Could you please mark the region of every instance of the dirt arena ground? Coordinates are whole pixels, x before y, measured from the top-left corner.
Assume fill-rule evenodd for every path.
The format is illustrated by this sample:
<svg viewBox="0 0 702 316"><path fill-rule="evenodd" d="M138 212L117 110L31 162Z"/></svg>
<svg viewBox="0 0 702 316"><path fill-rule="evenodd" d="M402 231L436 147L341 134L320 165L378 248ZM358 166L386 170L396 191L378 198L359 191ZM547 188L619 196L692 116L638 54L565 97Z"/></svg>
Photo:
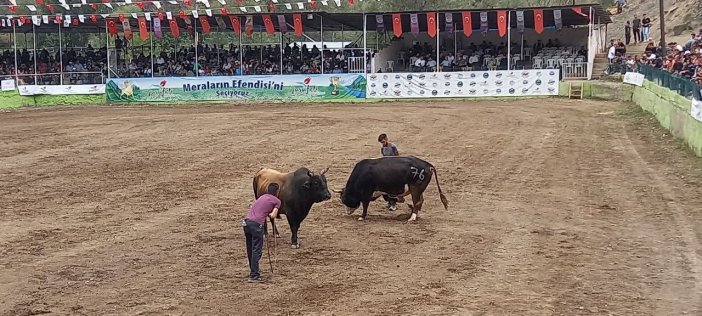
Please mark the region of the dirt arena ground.
<svg viewBox="0 0 702 316"><path fill-rule="evenodd" d="M702 315L702 163L633 106L616 103L547 99L508 101L443 101L349 105L275 105L179 107L98 107L35 109L0 114L0 315L408 315ZM442 209L434 182L429 187L419 222L408 225L408 207L390 213L380 201L372 203L367 222L346 214L338 199L315 205L300 229L301 249L291 249L288 222L281 221L276 273L271 276L265 255L260 263L268 284L246 284L247 264L240 221L252 198L251 177L262 166L288 171L302 165L318 170L330 165L329 187L341 188L357 159L378 156L377 134L387 132L403 153L425 158L437 166L440 180L450 202L449 212Z"/></svg>

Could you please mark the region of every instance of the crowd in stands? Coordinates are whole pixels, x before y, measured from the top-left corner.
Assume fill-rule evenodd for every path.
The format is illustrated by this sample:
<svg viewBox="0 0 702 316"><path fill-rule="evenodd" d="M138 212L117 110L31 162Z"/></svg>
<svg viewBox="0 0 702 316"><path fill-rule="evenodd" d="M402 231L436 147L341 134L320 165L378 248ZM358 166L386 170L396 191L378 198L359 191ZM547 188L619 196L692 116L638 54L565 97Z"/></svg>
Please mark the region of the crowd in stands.
<svg viewBox="0 0 702 316"><path fill-rule="evenodd" d="M550 39L545 43L540 40L530 46L526 40L522 43L524 49L517 43L512 43L509 55L507 44L503 42L498 44L486 41L479 44L473 43L464 48L454 50L453 48L442 46L438 62L437 60L436 50L426 42L422 44L417 42L404 53L401 59L408 59L406 70L415 72L426 71L435 71L438 66L441 71L492 70L506 70L508 66L507 56L511 56L513 69L532 68L532 62L529 57L537 55L546 48L556 49L565 47L556 39ZM583 47L568 53L574 56L587 56L587 50Z"/></svg>
<svg viewBox="0 0 702 316"><path fill-rule="evenodd" d="M240 55L240 47L232 44L227 47L220 45L201 44L196 47L182 47L168 52L164 51L152 57L149 53L149 48L130 48L127 39L117 39L111 51L110 67L112 74L125 78L178 76L197 76L234 75L264 75L281 73L282 60L282 74L349 73L348 58L362 56L363 50L352 43L341 49L324 49L324 57L319 47L294 44L285 46L281 56L280 45L244 45ZM62 57L58 51L50 53L47 49L37 50L36 77L35 74L34 52L26 49L17 51L17 63L19 84L61 84L60 74L62 67L64 73L63 84L84 84L101 83L107 74L107 48L94 49L89 44L88 47L79 49L70 48L64 49ZM15 54L13 50L0 51L0 77L13 77L15 73Z"/></svg>

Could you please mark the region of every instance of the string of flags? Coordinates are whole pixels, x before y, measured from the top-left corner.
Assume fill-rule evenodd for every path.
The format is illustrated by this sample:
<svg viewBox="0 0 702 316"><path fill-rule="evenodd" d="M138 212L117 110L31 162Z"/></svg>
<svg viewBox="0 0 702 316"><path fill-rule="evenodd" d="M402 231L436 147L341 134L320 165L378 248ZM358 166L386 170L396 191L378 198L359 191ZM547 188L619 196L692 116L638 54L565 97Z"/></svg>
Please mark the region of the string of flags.
<svg viewBox="0 0 702 316"><path fill-rule="evenodd" d="M115 6L135 5L144 11L150 3L156 9L162 9L162 2L172 5L183 5L187 7L200 6L200 4L206 8L211 8L210 0L141 0L137 1L131 0L121 0L117 1L107 0L100 0L100 2L89 2L86 0L80 0L80 3L69 3L65 0L56 0L59 2L49 3L44 0L36 0L36 4L17 5L16 0L8 0L11 4L0 4L0 7L7 7L12 13L16 13L19 8L25 8L30 12L36 12L42 6L54 14L59 7L65 11L86 6L97 12L101 6L113 10ZM242 5L245 0L229 0L230 2L235 1L239 10L245 13L250 9L260 13L265 7L270 13L283 8L290 10L297 10L314 9L323 6L329 6L330 2L336 4L337 7L341 7L344 2L354 6L357 0L308 0L288 2L281 0L266 0L268 3L264 5L259 4L251 5ZM227 5L227 0L215 0L223 7ZM258 3L262 0L254 0Z"/></svg>
<svg viewBox="0 0 702 316"><path fill-rule="evenodd" d="M253 14L240 16L229 12L227 8L221 7L216 15L212 9L198 10L180 10L176 13L169 11L144 12L138 13L120 13L116 16L111 14L79 14L75 15L58 13L50 15L10 16L0 19L0 27L20 26L31 23L38 27L44 24L58 24L64 27L78 26L82 23L97 23L99 18L106 20L108 32L112 36L117 36L119 22L126 38L131 39L132 35L130 18L136 20L139 28L139 34L142 39L148 39L149 34L148 25L150 24L155 37L162 38L162 22L166 22L173 36L180 37L180 28L178 24L178 19L182 20L189 34L194 34L194 26L199 20L199 30L205 33L211 32L210 17L214 17L215 22L220 31L230 28L237 34L242 34L242 20L244 24L244 34L252 36L254 32ZM443 15L444 31L453 32L456 15L460 15L465 36L470 37L473 31L473 21L475 15L479 20L479 29L482 34L488 33L488 12L466 11L462 12L441 12L441 15L436 12L422 13L426 16L427 32L430 37L435 37L439 29L440 22L439 17ZM270 12L260 15L267 33L274 34L276 22L280 32L288 33L288 22L285 14L274 14ZM504 37L507 32L507 15L512 11L498 10L496 15L499 36ZM544 29L544 9L532 9L533 18L535 31L540 34ZM402 24L401 13L392 13L392 31L395 36L400 37L405 31ZM292 13L294 35L303 36L303 22L302 13ZM420 13L409 13L410 19L410 34L419 35L419 19ZM525 10L516 11L517 32L525 32ZM551 11L556 29L561 29L563 25L562 13L561 9L555 9ZM381 33L386 32L384 14L375 14L376 30ZM575 13L589 19L589 15L583 7L576 6L571 8ZM229 26L225 23L229 19ZM218 0L219 3L227 0ZM195 0L199 2L208 0ZM246 14L246 9L241 11ZM354 0L348 0L350 4ZM191 0L181 0L185 2Z"/></svg>

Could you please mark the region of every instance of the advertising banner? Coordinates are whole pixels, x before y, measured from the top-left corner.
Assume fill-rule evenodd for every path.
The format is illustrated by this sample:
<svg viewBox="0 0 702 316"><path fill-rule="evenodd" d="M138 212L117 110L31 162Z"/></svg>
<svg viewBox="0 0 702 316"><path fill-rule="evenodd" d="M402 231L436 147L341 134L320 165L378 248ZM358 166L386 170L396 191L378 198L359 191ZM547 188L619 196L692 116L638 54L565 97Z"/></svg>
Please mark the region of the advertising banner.
<svg viewBox="0 0 702 316"><path fill-rule="evenodd" d="M27 85L19 86L19 94L23 96L42 95L75 95L98 94L105 94L105 85L101 84L97 84L95 85Z"/></svg>
<svg viewBox="0 0 702 316"><path fill-rule="evenodd" d="M645 77L643 74L632 72L626 72L624 77L623 78L623 82L628 84L635 85L640 87L643 86L644 81Z"/></svg>
<svg viewBox="0 0 702 316"><path fill-rule="evenodd" d="M520 96L538 96L559 95L559 73L557 69L538 69L534 70L475 71L463 72L403 73L377 73L368 75L368 98L420 98L443 97L497 97Z"/></svg>
<svg viewBox="0 0 702 316"><path fill-rule="evenodd" d="M15 90L15 83L14 79L11 79L7 80L3 80L0 82L1 84L1 90L4 91L10 91Z"/></svg>
<svg viewBox="0 0 702 316"><path fill-rule="evenodd" d="M697 100L693 98L692 100L691 111L691 116L697 120L701 122L702 122L702 101Z"/></svg>
<svg viewBox="0 0 702 316"><path fill-rule="evenodd" d="M108 101L113 102L189 101L241 100L286 100L295 101L318 100L349 100L365 98L366 90L366 81L363 74L325 74L323 75L277 75L255 76L217 76L195 77L139 78L114 78L108 80L106 90Z"/></svg>

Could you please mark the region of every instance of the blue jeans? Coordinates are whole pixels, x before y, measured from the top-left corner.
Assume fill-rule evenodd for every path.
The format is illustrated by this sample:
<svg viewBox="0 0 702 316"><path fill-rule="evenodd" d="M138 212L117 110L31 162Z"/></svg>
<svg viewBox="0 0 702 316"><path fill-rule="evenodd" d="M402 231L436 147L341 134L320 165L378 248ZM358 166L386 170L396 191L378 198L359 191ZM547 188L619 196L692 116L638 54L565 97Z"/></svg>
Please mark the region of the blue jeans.
<svg viewBox="0 0 702 316"><path fill-rule="evenodd" d="M247 254L250 270L249 278L254 279L260 277L259 262L262 256L263 240L263 225L249 219L245 219L242 224L246 240Z"/></svg>
<svg viewBox="0 0 702 316"><path fill-rule="evenodd" d="M649 35L650 27L643 27L642 30L642 41L647 41L649 39Z"/></svg>

